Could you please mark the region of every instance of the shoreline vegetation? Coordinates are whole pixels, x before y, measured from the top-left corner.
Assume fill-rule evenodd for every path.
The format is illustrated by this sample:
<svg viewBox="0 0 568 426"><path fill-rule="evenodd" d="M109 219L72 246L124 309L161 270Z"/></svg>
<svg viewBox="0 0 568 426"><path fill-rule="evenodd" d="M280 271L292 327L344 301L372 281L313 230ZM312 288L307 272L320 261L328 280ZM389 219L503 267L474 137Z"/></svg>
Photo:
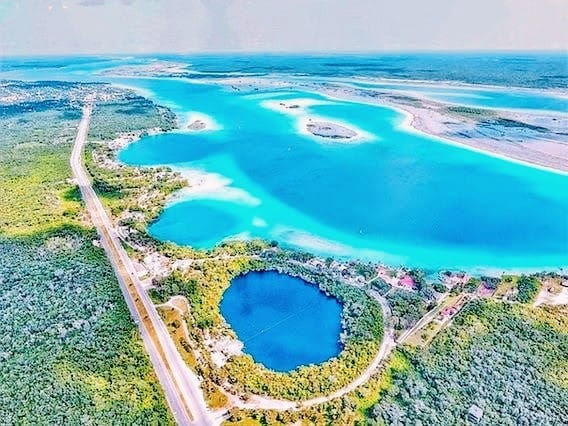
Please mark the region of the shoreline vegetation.
<svg viewBox="0 0 568 426"><path fill-rule="evenodd" d="M500 288L504 298L514 301L517 296L517 279L504 276L497 278L474 278L465 273L444 272L432 280L420 271L392 268L356 262L339 263L331 259L320 259L308 254L278 248L277 244L257 241L224 243L211 250L195 250L153 240L145 232L145 228L154 215L145 218L141 215L119 222L119 229L129 229L122 234L134 248L132 254L139 264L140 274L146 278L151 291L180 350L187 362L204 379L202 387L212 409L234 406L229 412L229 425L247 421L273 424L298 421L353 423L365 419L390 422L390 411L381 411L382 395L392 391L399 375L411 370L414 361L405 353L406 346L396 350L365 384L342 397L310 407L281 410L279 400L300 401L318 395L325 395L356 377L352 370L342 371L335 360L316 366L302 368L290 374L272 372L255 363L250 356L243 354L234 334L220 317L218 303L233 277L251 270L275 270L295 274L311 282L317 281L310 274L314 271L324 276L329 273L342 283L340 287L354 292L356 299L370 300L372 294L383 295L391 310L387 324L399 338L428 312L442 304L446 294L460 295L464 292L483 298L488 291L493 296ZM519 300L531 302L549 275L537 275L530 278L530 290L523 290ZM366 343L363 361L368 362L381 339L375 334L376 343ZM454 307L440 309L440 317L445 318L445 310L450 309L450 318L458 314L461 308L458 301ZM243 409L237 407L262 406L262 401L271 403L274 409ZM334 366L332 371L342 373L330 383L328 366ZM376 313L369 325L373 325L383 315L375 303ZM424 339L435 342L437 338L435 333ZM558 282L563 278L552 274L550 279ZM361 362L356 370L360 372L365 363ZM314 377L324 378L324 382L314 381ZM120 164L120 170L131 169ZM445 326L438 331L443 335ZM423 351L418 343L417 351Z"/></svg>
<svg viewBox="0 0 568 426"><path fill-rule="evenodd" d="M367 103L395 109L406 117L402 125L410 131L415 131L445 143L452 143L460 147L524 165L562 174L568 174L568 135L565 130L568 126L568 119L561 113L542 113L537 111L492 109L476 107L461 107L448 102L433 101L410 88L406 91L390 90L383 87L365 88L353 87L348 83L334 80L324 83L310 82L295 78L284 79L278 75L260 76L235 75L203 76L190 69L187 64L162 61L151 65L127 66L105 71L102 75L164 78L171 77L182 78L195 83L219 84L233 90L254 92L260 89L295 89L309 91L338 100ZM438 88L470 88L474 90L503 90L503 86L494 85L465 83L457 81L425 81L401 79L385 79L368 78L357 80L363 83L396 83ZM564 98L568 95L564 88L544 89L525 87L507 89L522 92L540 92ZM287 107L287 113L293 112ZM299 131L305 131L300 125Z"/></svg>
<svg viewBox="0 0 568 426"><path fill-rule="evenodd" d="M424 271L355 261L339 261L279 247L277 242L237 241L222 243L210 250L198 250L156 240L147 234L147 228L173 194L192 183L170 168L139 168L122 165L115 159L119 148L151 131L171 131L179 125L172 111L141 100L135 100L136 108L130 108L120 102L96 105L85 160L95 188L116 224L117 230L137 268L140 277L156 300L170 332L187 364L203 378L202 388L212 410L227 412L226 424L270 424L302 422L317 424L390 424L405 418L425 422L436 422L451 402L457 405L451 424L462 422L471 403L481 406L493 422L514 422L518 413L536 413L531 419L562 419L561 413L539 403L537 382L543 381L555 391L546 393L548 399L561 406L568 401L568 382L558 375L562 361L557 352L547 352L526 328L536 324L540 334L564 347L567 343L565 307L534 308L528 305L539 302L566 304L566 293L562 284L568 282L568 277L554 273L543 273L526 276L473 277L462 271ZM251 270L275 270L300 277L342 300L345 347L339 356L321 365L302 367L289 374L270 372L234 347L235 336L219 314L219 300L233 277ZM392 335L400 344L364 384L342 396L303 408L300 401L317 396L325 396L347 384L366 368L384 339ZM509 382L520 383L526 398L509 399L507 410L502 411L499 396L507 393ZM263 408L257 396L271 396L274 406L270 409ZM512 353L522 366L520 375L508 361ZM448 383L459 384L455 396L444 393ZM494 371L505 371L494 388L492 379ZM280 400L293 401L293 408L281 409ZM494 355L477 351L497 344ZM460 380L471 376L481 380L483 386L477 389L474 380ZM444 394L440 401L434 397L438 391ZM522 354L529 354L529 361L522 362ZM465 362L453 365L454 357ZM438 365L451 365L441 372ZM431 320L420 326L423 319L430 316ZM82 218L79 210L73 217ZM172 421L167 413L162 418ZM545 291L551 298L541 297Z"/></svg>
<svg viewBox="0 0 568 426"><path fill-rule="evenodd" d="M298 264L290 264L282 252L265 248L254 258L244 256L217 262L205 261L200 263L198 271L176 272L164 279L153 281L151 295L161 305L176 296L182 295L189 301L190 309L186 317L200 357L204 362L199 368L209 376L217 386L231 394L244 395L261 395L295 401L321 396L339 389L357 377L369 364L380 344L383 331L380 305L360 289L343 284L323 274L312 272ZM227 358L218 367L211 359L210 351L206 346L206 341L237 337L226 324L219 311L219 306L223 293L235 277L253 271L275 271L300 278L319 287L327 295L337 298L342 303L342 337L343 349L339 355L319 365L304 366L287 373L275 373L258 364L248 355L233 355ZM257 250L262 248L262 244L255 244Z"/></svg>

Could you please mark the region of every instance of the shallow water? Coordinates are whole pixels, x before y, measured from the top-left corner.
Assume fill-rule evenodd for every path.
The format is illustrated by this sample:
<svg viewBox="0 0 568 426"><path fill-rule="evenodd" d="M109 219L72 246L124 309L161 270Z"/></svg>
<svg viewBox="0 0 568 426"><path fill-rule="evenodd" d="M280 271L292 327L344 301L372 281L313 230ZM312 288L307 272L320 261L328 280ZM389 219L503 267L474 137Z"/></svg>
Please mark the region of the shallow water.
<svg viewBox="0 0 568 426"><path fill-rule="evenodd" d="M490 109L523 110L531 110L556 113L566 113L568 109L568 98L549 94L544 92L537 92L519 89L512 89L505 91L501 89L463 87L465 86L446 87L442 86L438 87L429 85L407 83L403 84L380 82L363 82L355 80L347 80L351 86L367 89L387 89L418 94L432 100L448 103Z"/></svg>
<svg viewBox="0 0 568 426"><path fill-rule="evenodd" d="M332 102L310 93L257 91L250 94L227 91L218 86L173 79L111 78L95 74L101 69L127 64L147 63L149 58L90 58L5 61L2 65L3 76L13 78L110 81L137 88L157 102L171 107L183 120L193 112L209 115L219 126L219 131L198 133L178 132L145 138L120 152L120 160L133 165L169 165L183 171L192 171L193 190L185 190L149 229L155 237L206 249L224 239L260 237L324 255L373 260L430 268L529 269L553 268L568 265L568 177L494 158L412 133L400 126L404 117L391 109L349 102ZM255 73L278 72L281 79L299 78L317 81L341 78L350 83L368 85L355 78L368 77L423 78L432 71L432 80L472 81L489 84L527 83L536 87L564 87L566 79L563 56L475 56L416 55L395 57L345 56L334 58L318 57L246 56L161 57L192 64L196 77L226 76L227 72ZM538 91L429 86L385 82L369 86L416 91L434 99L488 108L537 109L550 112L566 111L567 99ZM307 112L355 126L371 135L370 139L354 144L331 143L298 133L298 118L262 107L262 102L298 99L321 101ZM448 63L454 64L451 74L445 75ZM515 72L522 63L523 75Z"/></svg>
<svg viewBox="0 0 568 426"><path fill-rule="evenodd" d="M161 239L207 248L227 237L257 237L279 240L285 244L310 250L317 253L409 264L422 267L487 268L530 268L562 266L566 264L568 245L568 198L565 193L568 177L489 157L406 131L401 125L403 117L392 109L349 102L331 101L313 94L299 92L240 94L216 87L169 80L138 80L136 84L152 91L158 101L167 102L180 114L194 109L210 115L223 127L220 131L195 134L183 132L147 137L120 152L120 160L133 165L169 164L182 170L197 169L204 172L203 181L225 178L231 183L214 191L188 194L165 212L150 228L151 233ZM349 123L372 135L372 139L355 143L334 143L297 133L297 118L262 107L266 99L279 101L301 99L322 102L308 109L311 114Z"/></svg>
<svg viewBox="0 0 568 426"><path fill-rule="evenodd" d="M341 331L341 306L336 299L325 295L314 285L297 278L274 272L254 272L235 278L224 294L220 307L221 313L243 343L245 352L251 355L256 361L275 371L290 371L301 365L318 364L338 355L341 350L339 335Z"/></svg>

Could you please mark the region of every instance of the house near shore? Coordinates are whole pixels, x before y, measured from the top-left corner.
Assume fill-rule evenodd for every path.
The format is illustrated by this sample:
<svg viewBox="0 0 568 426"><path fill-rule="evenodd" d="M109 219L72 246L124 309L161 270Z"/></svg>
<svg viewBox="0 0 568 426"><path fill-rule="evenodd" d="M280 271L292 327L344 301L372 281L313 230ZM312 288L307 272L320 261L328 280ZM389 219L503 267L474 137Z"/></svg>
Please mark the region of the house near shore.
<svg viewBox="0 0 568 426"><path fill-rule="evenodd" d="M440 277L441 281L449 288L451 289L457 286L465 285L472 278L469 274L462 272L458 272L456 273L448 271L446 274L441 274Z"/></svg>
<svg viewBox="0 0 568 426"><path fill-rule="evenodd" d="M492 296L495 292L495 289L487 287L483 282L482 285L478 287L477 292L476 292L478 297L483 298L488 298Z"/></svg>
<svg viewBox="0 0 568 426"><path fill-rule="evenodd" d="M414 280L411 276L407 275L406 275L400 279L398 284L402 287L406 289L410 290L414 289L415 284Z"/></svg>

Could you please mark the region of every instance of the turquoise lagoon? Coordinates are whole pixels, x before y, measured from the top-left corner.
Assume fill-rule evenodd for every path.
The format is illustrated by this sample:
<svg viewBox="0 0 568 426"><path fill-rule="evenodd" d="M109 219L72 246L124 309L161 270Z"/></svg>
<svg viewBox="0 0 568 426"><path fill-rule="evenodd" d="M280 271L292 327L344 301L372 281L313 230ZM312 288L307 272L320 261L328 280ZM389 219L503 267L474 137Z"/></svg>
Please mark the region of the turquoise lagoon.
<svg viewBox="0 0 568 426"><path fill-rule="evenodd" d="M149 229L156 238L207 249L229 238L263 238L319 254L431 268L532 270L568 266L568 177L488 156L409 131L403 126L404 116L389 108L327 99L307 92L259 90L245 93L180 79L109 78L96 72L124 64L143 64L155 58L82 58L43 58L0 63L0 77L40 80L106 81L131 86L159 103L171 107L184 122L191 113L205 114L217 122L217 130L197 133L182 130L144 138L119 152L120 161L136 166L167 165L188 175L192 187L179 192ZM359 76L448 80L474 83L564 88L565 57L501 57L496 61L481 57L441 56L305 58L263 55L258 57L163 57L159 58L191 63L196 77L215 78L237 70L241 75L276 73L282 80L299 77L318 82L342 79L342 83L370 89L387 89L416 92L435 100L486 108L533 109L562 114L568 109L566 97L552 96L542 91L440 87L406 83L372 83L358 80ZM341 304L300 279L265 271L235 278L224 294L219 309L253 359L276 371L289 371L301 365L322 363L340 352ZM343 145L298 133L298 117L265 108L262 102L305 99L313 103L305 112L359 127L371 136L367 139Z"/></svg>
<svg viewBox="0 0 568 426"><path fill-rule="evenodd" d="M192 111L208 115L219 125L219 130L199 133L181 131L146 137L121 151L119 157L124 163L141 166L166 165L188 173L195 188L180 193L149 229L156 238L208 249L223 240L233 238L254 238L275 239L286 245L325 255L372 260L430 268L532 269L561 267L568 265L568 177L478 153L409 131L402 125L404 118L399 112L388 108L327 99L311 93L284 91L237 92L217 86L170 79L133 79L122 82L148 91L156 101L170 106L182 117ZM308 100L313 104L306 113L348 123L370 133L368 140L346 143L330 142L297 132L297 117L263 107L263 101Z"/></svg>
<svg viewBox="0 0 568 426"><path fill-rule="evenodd" d="M568 97L564 95L553 95L549 93L517 88L507 90L502 88L482 87L467 86L454 84L440 85L408 83L396 83L376 81L361 81L357 79L348 79L342 78L337 80L355 88L380 90L385 89L414 94L436 101L453 104L488 109L523 110L532 110L560 114L568 112Z"/></svg>
<svg viewBox="0 0 568 426"><path fill-rule="evenodd" d="M149 229L157 238L208 249L226 238L266 238L319 254L433 268L538 270L568 266L568 177L481 154L408 131L402 126L403 116L391 109L349 102L332 101L310 93L259 90L251 93L234 92L215 85L194 83L234 75L267 75L278 80L300 79L317 82L334 81L366 88L417 92L436 100L485 108L530 109L562 114L567 111L566 82L564 55L499 55L495 57L454 55L334 56L169 56L151 57L21 58L0 62L0 78L42 80L105 81L131 86L158 102L169 106L183 119L192 111L210 115L219 125L218 131L194 133L180 131L142 139L120 152L120 160L136 166L167 165L190 174L191 182L200 188L181 192ZM263 101L285 99L328 101L310 108L310 113L351 123L375 136L358 144L330 143L297 133L297 118L261 107ZM123 65L143 64L159 59L191 63L195 79L115 78L97 74L101 70ZM528 89L486 88L459 85L439 86L405 82L372 82L367 78L394 78L524 86ZM532 87L556 90L556 96Z"/></svg>
<svg viewBox="0 0 568 426"><path fill-rule="evenodd" d="M243 343L245 352L270 369L284 372L292 370L301 365L318 364L338 355L341 350L339 339L341 328L341 306L337 300L322 293L319 288L300 279L275 272L253 272L235 278L224 294L220 307L221 313Z"/></svg>

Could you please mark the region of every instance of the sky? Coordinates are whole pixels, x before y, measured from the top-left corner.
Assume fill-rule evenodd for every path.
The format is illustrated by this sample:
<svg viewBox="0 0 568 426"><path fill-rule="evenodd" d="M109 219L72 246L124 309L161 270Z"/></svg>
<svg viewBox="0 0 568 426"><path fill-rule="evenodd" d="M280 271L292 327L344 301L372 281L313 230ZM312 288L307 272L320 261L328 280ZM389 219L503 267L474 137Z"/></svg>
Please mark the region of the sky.
<svg viewBox="0 0 568 426"><path fill-rule="evenodd" d="M0 0L0 55L149 53L246 52L333 52L437 51L537 50L568 50L568 0L257 0Z"/></svg>

